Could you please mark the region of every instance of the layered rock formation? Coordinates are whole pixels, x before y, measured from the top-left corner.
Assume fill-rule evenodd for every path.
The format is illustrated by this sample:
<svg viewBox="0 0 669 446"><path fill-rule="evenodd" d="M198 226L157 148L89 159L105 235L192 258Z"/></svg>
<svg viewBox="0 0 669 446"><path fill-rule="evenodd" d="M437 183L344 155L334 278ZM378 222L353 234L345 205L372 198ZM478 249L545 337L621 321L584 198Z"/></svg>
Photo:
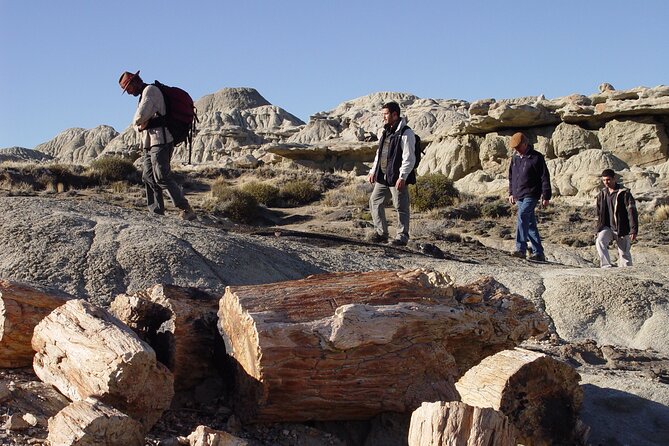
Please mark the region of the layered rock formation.
<svg viewBox="0 0 669 446"><path fill-rule="evenodd" d="M589 96L577 94L548 100L543 95L502 100L482 99L471 103L461 100L423 99L404 93L380 92L344 102L332 110L315 114L307 124L276 105L271 104L253 88L226 88L195 101L200 121L192 150L192 161L197 164L212 163L249 168L257 166L260 162L273 163L289 160L310 167L366 174L376 149L378 129L382 127L381 106L388 101L397 101L412 127L423 140L427 149L418 171L421 175L438 171L453 179L461 192L476 195L504 194L506 170L511 153L507 146L509 136L516 131L524 131L536 149L545 154L552 176L555 195L589 197L598 184L599 173L606 167L623 172L624 182L647 201L657 197L653 189L669 186L667 177L669 152L669 86L616 90L608 83L600 92ZM91 130L69 129L35 149L62 162L87 163L98 156L117 155L135 157L139 155L136 137L130 126L119 135L111 127L101 126ZM186 163L189 154L182 145L175 150L174 161Z"/></svg>

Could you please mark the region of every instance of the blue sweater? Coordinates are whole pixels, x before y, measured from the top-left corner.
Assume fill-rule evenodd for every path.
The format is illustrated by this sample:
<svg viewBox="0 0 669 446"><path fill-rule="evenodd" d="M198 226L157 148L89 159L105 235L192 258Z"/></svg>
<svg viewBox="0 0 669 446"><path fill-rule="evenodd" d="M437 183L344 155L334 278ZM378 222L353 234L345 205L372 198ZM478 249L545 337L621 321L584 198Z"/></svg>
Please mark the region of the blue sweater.
<svg viewBox="0 0 669 446"><path fill-rule="evenodd" d="M517 199L522 199L528 197L539 199L550 200L552 195L550 181L550 175L543 155L529 146L527 151L523 157L516 153L512 157L509 169L509 195L513 195Z"/></svg>

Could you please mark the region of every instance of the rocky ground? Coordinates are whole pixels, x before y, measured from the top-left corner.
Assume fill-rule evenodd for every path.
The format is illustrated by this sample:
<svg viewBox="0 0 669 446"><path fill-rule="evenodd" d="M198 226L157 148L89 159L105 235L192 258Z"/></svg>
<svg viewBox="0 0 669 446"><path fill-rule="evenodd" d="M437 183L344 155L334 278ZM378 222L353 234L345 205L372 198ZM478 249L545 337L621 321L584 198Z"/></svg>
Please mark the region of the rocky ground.
<svg viewBox="0 0 669 446"><path fill-rule="evenodd" d="M120 193L109 188L75 190L64 193L6 190L0 193L0 205L5 209L0 234L5 251L0 257L0 276L38 282L50 281L69 292L81 294L104 305L111 294L130 288L138 289L162 280L221 291L210 284L260 283L287 279L324 271L414 267L429 267L444 271L460 284L490 274L510 289L533 300L552 317L551 335L525 344L527 348L539 350L570 363L581 373L585 394L583 419L592 429L592 445L657 445L669 443L669 356L667 318L669 279L665 266L669 256L669 220L657 221L643 214L639 240L632 248L636 266L627 270L602 271L596 268L594 245L594 214L591 203L555 199L549 208L539 210L540 230L546 244L547 263L535 263L511 257L514 221L513 210L500 199L462 201L446 209L412 214L412 242L404 249L364 241L372 226L363 204L324 205L326 200L302 207L266 209L254 225L239 225L208 211L209 189L214 178L182 171L181 179L198 214L197 222L183 223L171 206L166 217L147 217L140 186L129 186ZM150 433L146 444L174 444L201 423L249 439L253 445L401 445L407 417L387 414L368 421L329 423L256 425L243 426L232 413L224 396L225 382L206 384L189 395L181 395ZM43 444L47 434L44 417L63 404L60 395L40 384L30 369L0 370L0 445ZM137 256L146 247L142 227L170 236L194 271L171 269L152 276L123 258ZM67 241L73 232L84 238L93 233L89 247L81 247L87 259L79 277L75 263L66 274L42 268L37 260L48 254L51 262L56 262L53 253L30 251L38 239L52 244L77 245ZM475 215L482 201L498 205L500 217ZM104 270L121 263L111 277L93 277L91 270ZM16 413L36 414L36 426L11 417ZM251 259L264 270L253 275L245 271ZM103 259L110 245L116 250L116 259ZM603 290L601 296L591 289L581 292L590 283ZM627 293L621 301L610 298L619 292ZM195 260L188 258L191 249L198 253ZM233 175L232 183L243 181L243 177ZM67 255L77 257L76 245ZM168 257L165 253L165 263L180 261ZM92 251L102 258L93 263ZM589 313L580 321L578 312Z"/></svg>

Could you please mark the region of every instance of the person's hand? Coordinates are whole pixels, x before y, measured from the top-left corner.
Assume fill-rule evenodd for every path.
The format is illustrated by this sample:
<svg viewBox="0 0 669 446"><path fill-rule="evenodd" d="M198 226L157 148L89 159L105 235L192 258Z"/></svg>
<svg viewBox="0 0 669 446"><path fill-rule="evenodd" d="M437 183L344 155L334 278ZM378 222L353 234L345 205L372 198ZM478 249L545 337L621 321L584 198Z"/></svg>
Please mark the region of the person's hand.
<svg viewBox="0 0 669 446"><path fill-rule="evenodd" d="M371 172L370 175L369 173L367 179L370 184L373 184L374 182L374 176Z"/></svg>
<svg viewBox="0 0 669 446"><path fill-rule="evenodd" d="M398 190L402 190L405 186L406 185L406 181L405 180L400 178L401 179L398 179L395 185L395 186Z"/></svg>
<svg viewBox="0 0 669 446"><path fill-rule="evenodd" d="M637 234L633 233L634 234L630 234L630 240L633 242L637 240Z"/></svg>
<svg viewBox="0 0 669 446"><path fill-rule="evenodd" d="M508 202L513 205L516 202L514 197L513 195L509 195L508 198Z"/></svg>
<svg viewBox="0 0 669 446"><path fill-rule="evenodd" d="M142 123L138 125L137 124L137 128L141 131L145 130L147 128L148 122L149 121Z"/></svg>
<svg viewBox="0 0 669 446"><path fill-rule="evenodd" d="M542 208L543 207L547 207L549 204L549 200L544 199L544 200L541 201Z"/></svg>

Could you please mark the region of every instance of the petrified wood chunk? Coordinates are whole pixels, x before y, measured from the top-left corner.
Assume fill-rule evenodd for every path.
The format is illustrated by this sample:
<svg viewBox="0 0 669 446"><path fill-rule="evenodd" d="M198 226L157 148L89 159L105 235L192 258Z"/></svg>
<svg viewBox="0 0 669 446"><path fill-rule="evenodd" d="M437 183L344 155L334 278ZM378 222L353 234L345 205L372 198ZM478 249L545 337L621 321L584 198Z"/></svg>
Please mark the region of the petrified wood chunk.
<svg viewBox="0 0 669 446"><path fill-rule="evenodd" d="M144 446L144 429L142 424L116 409L93 399L88 399L83 401L75 401L67 406L48 421L48 435L47 439L52 446Z"/></svg>
<svg viewBox="0 0 669 446"><path fill-rule="evenodd" d="M74 402L93 397L120 410L141 422L147 430L158 420L164 410L169 407L174 393L172 375L167 368L156 360L155 353L149 345L139 339L135 333L105 310L82 300L70 300L43 319L35 328L32 345L36 352L33 365L36 374L44 382L53 385Z"/></svg>
<svg viewBox="0 0 669 446"><path fill-rule="evenodd" d="M31 285L0 279L0 367L9 368L26 367L32 363L34 352L31 346L31 342L34 327L47 315L54 309L73 297L63 292L37 287Z"/></svg>
<svg viewBox="0 0 669 446"><path fill-rule="evenodd" d="M458 400L453 383L464 371L488 355L516 345L528 337L546 330L545 320L528 300L502 291L491 278L465 289L455 289L449 279L439 273L416 270L412 271L378 271L366 273L340 273L311 276L301 280L254 286L228 287L219 307L219 329L225 341L227 351L237 364L234 404L237 412L245 421L290 421L366 419L384 411L411 412L424 401ZM474 293L478 293L473 303L463 304Z"/></svg>
<svg viewBox="0 0 669 446"><path fill-rule="evenodd" d="M450 445L473 446L516 446L515 429L504 414L491 408L482 408L470 406L461 402L440 402L431 403L425 402L412 413L408 439L408 446L445 446Z"/></svg>
<svg viewBox="0 0 669 446"><path fill-rule="evenodd" d="M579 385L580 375L570 366L541 353L518 348L504 351L484 359L481 363L471 369L455 384L463 402L475 406L492 408L505 413L518 430L518 441L523 444L542 445L554 444L558 440L568 444L578 444L579 438L578 416L583 398L583 392Z"/></svg>
<svg viewBox="0 0 669 446"><path fill-rule="evenodd" d="M187 437L191 446L247 446L249 442L226 432L213 429L203 425L200 425Z"/></svg>
<svg viewBox="0 0 669 446"><path fill-rule="evenodd" d="M131 295L122 294L116 297L110 307L110 312L131 328L145 341L154 348L159 361L166 365L173 372L175 390L189 389L210 377L218 376L220 365L215 362L224 351L223 342L217 330L217 314L219 298L193 288L185 288L169 285L156 285L148 289Z"/></svg>

